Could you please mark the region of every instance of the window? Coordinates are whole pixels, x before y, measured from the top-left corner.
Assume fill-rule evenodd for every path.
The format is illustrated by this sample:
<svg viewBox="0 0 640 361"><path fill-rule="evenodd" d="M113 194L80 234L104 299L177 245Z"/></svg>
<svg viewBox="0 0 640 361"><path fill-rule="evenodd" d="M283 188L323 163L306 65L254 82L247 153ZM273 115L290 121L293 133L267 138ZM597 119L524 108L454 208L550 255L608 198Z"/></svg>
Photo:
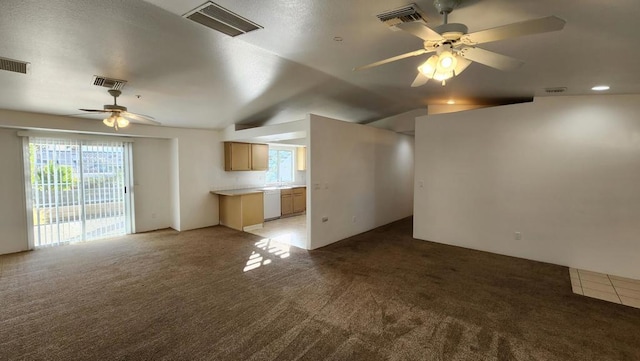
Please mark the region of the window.
<svg viewBox="0 0 640 361"><path fill-rule="evenodd" d="M293 150L273 149L270 148L269 153L269 168L266 174L266 183L289 183L294 181L294 161Z"/></svg>

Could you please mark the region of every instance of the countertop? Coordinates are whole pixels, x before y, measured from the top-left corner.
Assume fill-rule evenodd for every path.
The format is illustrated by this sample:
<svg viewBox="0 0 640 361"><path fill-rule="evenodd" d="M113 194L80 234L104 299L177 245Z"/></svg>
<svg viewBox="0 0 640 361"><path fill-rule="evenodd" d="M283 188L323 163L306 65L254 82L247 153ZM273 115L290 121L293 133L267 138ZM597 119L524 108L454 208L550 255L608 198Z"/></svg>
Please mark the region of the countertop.
<svg viewBox="0 0 640 361"><path fill-rule="evenodd" d="M210 193L219 195L228 196L234 196L264 192L266 190L283 189L302 188L306 188L306 185L290 185L286 186L275 187L277 186L267 187L252 188L236 189L222 190L210 191Z"/></svg>

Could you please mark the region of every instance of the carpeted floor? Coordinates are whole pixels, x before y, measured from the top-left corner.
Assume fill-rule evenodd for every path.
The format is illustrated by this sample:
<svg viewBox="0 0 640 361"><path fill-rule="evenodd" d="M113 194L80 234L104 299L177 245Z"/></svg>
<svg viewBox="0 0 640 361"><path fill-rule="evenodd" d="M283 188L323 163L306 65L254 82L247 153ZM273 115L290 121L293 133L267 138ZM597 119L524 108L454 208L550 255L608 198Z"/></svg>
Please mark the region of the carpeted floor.
<svg viewBox="0 0 640 361"><path fill-rule="evenodd" d="M0 360L446 360L640 360L640 310L572 294L567 268L411 239L412 219L406 219L315 251L270 249L259 237L221 227L215 227L179 233L169 230L0 257Z"/></svg>

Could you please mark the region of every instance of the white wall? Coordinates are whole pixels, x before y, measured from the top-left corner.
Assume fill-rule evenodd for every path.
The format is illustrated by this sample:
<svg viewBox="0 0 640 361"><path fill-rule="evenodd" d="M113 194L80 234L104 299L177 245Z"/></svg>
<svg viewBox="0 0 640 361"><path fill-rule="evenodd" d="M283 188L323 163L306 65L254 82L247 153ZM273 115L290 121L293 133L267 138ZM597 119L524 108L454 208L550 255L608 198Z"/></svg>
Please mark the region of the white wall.
<svg viewBox="0 0 640 361"><path fill-rule="evenodd" d="M16 130L6 129L0 129L0 229L1 233L0 238L0 254L23 251L28 249L25 194L24 189L23 151L22 142L22 138L18 137Z"/></svg>
<svg viewBox="0 0 640 361"><path fill-rule="evenodd" d="M418 118L416 122L416 155L414 237L427 240L635 278L640 278L640 159L640 95L622 95L618 96L590 96L537 98L530 103ZM522 240L515 240L514 232L522 232Z"/></svg>
<svg viewBox="0 0 640 361"><path fill-rule="evenodd" d="M133 142L133 167L134 185L133 189L135 209L135 232L143 232L171 227L172 223L171 194L171 139L139 138Z"/></svg>
<svg viewBox="0 0 640 361"><path fill-rule="evenodd" d="M387 130L310 115L310 123L308 156L309 162L308 199L310 203L307 213L310 220L310 249L315 249L354 235L411 215L413 206L413 137L399 134ZM322 222L322 217L329 217L328 222Z"/></svg>

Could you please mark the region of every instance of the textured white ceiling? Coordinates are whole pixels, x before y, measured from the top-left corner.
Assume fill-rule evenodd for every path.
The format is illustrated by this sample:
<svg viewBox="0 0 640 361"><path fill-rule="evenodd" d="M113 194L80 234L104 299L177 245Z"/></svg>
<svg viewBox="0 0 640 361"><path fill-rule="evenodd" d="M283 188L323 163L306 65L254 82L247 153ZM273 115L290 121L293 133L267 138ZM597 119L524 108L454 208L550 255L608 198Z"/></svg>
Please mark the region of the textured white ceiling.
<svg viewBox="0 0 640 361"><path fill-rule="evenodd" d="M205 1L133 0L126 1L74 0L27 1L3 0L0 4L0 56L31 62L31 73L25 75L0 71L0 108L58 114L76 114L78 108L100 108L111 101L105 89L90 85L94 74L129 80L119 101L133 112L153 115L165 125L204 128L221 128L234 123L266 123L299 120L308 112L351 121L367 122L455 98L460 103L542 95L544 87L567 86L570 94L589 94L591 86L601 83L611 84L611 93L640 93L640 73L635 68L640 59L640 33L635 18L640 12L640 2L636 0L605 1L599 0L467 0L450 16L450 21L464 23L473 31L553 14L568 21L564 31L486 44L484 48L525 60L525 67L507 74L475 63L444 87L432 82L421 88L409 88L417 66L424 58L418 57L360 72L351 72L353 67L420 48L421 40L402 32L392 32L376 19L375 14L408 3L395 0L218 0L219 4L262 25L264 29L233 38L213 31L179 16ZM441 23L429 0L415 2L425 11L433 25ZM341 36L345 41L333 42L333 36Z"/></svg>

